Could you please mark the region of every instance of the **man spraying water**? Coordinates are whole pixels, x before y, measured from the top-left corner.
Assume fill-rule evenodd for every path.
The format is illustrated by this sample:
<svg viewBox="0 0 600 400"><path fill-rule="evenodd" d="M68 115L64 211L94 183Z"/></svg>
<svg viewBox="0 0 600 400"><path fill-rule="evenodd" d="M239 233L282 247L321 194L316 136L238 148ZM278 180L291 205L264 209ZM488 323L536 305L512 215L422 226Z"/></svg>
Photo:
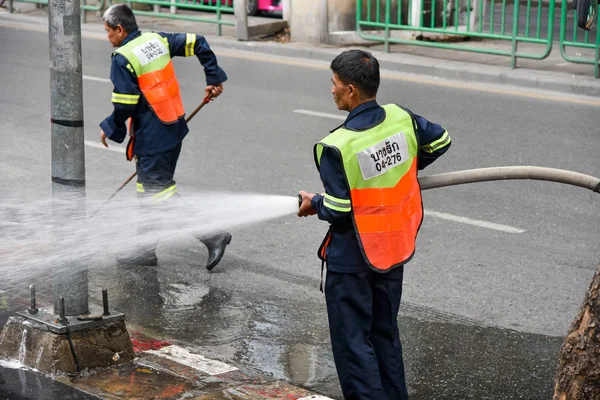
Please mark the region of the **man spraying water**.
<svg viewBox="0 0 600 400"><path fill-rule="evenodd" d="M314 146L314 157L326 192L321 195L301 191L298 215L302 217L317 214L319 218L330 223L330 229L318 253L323 263L327 263L325 294L334 359L344 398L366 400L408 400L397 320L401 297L404 266L414 255L416 237L423 217L421 193L416 171L424 168L446 152L452 141L444 128L395 104L377 105L376 96L380 81L379 63L370 53L358 49L340 53L331 63L333 97L338 109L350 112L345 122Z"/></svg>

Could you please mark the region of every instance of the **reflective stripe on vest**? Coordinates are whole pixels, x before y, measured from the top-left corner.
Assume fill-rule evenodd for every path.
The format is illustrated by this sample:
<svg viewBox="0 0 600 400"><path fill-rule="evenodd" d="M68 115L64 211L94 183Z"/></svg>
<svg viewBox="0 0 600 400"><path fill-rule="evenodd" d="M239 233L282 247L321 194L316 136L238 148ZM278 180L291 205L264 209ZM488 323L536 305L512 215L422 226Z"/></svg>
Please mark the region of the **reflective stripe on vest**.
<svg viewBox="0 0 600 400"><path fill-rule="evenodd" d="M343 169L350 191L352 215L355 231L366 262L376 271L385 272L410 260L414 254L416 237L423 218L423 212L420 187L417 178L417 161L418 143L412 117L409 113L396 105L391 104L383 106L386 116L381 124L364 131L355 131L344 128L338 129L314 146L315 158L318 169L324 146L331 148L340 154L343 161Z"/></svg>
<svg viewBox="0 0 600 400"><path fill-rule="evenodd" d="M185 114L179 86L172 63L167 39L156 33L144 33L115 51L125 57L131 65L137 78L140 89L157 117L164 123L174 123Z"/></svg>

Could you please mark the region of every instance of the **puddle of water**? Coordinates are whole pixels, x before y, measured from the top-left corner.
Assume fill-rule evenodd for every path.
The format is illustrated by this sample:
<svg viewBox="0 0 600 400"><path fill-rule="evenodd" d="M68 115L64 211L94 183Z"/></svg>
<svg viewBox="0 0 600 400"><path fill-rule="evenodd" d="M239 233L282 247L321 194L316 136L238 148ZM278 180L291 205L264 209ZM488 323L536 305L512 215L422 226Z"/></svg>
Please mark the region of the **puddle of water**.
<svg viewBox="0 0 600 400"><path fill-rule="evenodd" d="M72 384L77 387L90 393L106 398L106 394L125 399L165 399L184 398L185 394L193 391L194 387L193 383L185 379L166 373L162 373L151 368L129 364L118 368L108 369L86 377L73 379Z"/></svg>

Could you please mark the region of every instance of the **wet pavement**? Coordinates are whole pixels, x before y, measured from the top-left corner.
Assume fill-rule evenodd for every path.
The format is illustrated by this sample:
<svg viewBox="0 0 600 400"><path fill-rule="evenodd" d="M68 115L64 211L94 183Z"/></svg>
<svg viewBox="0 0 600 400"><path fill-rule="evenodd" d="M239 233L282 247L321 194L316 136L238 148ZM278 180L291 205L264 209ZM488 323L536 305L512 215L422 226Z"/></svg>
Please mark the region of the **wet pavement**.
<svg viewBox="0 0 600 400"><path fill-rule="evenodd" d="M15 367L8 367L4 364L0 363L0 400L7 400L89 400L98 399L98 397L84 393L80 390L70 387L42 374Z"/></svg>
<svg viewBox="0 0 600 400"><path fill-rule="evenodd" d="M193 398L221 398L202 396L222 394L231 389L239 391L244 384L262 388L289 382L305 388L337 399L341 398L330 353L324 312L318 304L306 308L305 300L274 301L264 298L264 293L253 298L248 292L220 288L210 282L242 268L237 259L224 260L215 274L205 275L205 279L194 279L200 272L178 264L177 257L171 259L169 267L119 268L112 264L90 270L92 302L97 302L101 296L94 297L95 288L108 287L111 308L125 313L138 358L134 364L98 372L78 378L61 378L69 387L53 381L45 398L95 398L87 396L77 397L79 390L108 399L166 398L186 393ZM450 399L546 399L552 396L557 355L564 339L485 326L455 315L432 312L407 303L401 312L400 323L409 392L413 400ZM152 355L146 351L178 343L190 351L234 365L240 369L211 376L190 367ZM19 393L19 399L36 399L37 389L52 381L38 374L20 370L2 369L1 392ZM12 304L25 303L26 297L7 299ZM315 288L316 280L305 282L307 291ZM147 346L149 337L154 345Z"/></svg>
<svg viewBox="0 0 600 400"><path fill-rule="evenodd" d="M200 376L195 368L162 358L140 354L134 363L114 367L82 372L78 377L57 376L51 377L19 367L17 363L3 362L0 366L0 400L74 400L105 399L109 400L124 399L146 400L148 399L163 400L182 398L200 400L233 400L289 399L310 398L313 393L286 383L256 374L250 376L236 370L213 376L206 375Z"/></svg>
<svg viewBox="0 0 600 400"><path fill-rule="evenodd" d="M411 400L443 399L547 399L552 397L556 355L562 343L561 339L526 334L494 328L484 328L457 324L420 321L403 315L400 320ZM281 387L283 382L274 380L272 375L259 374L255 368L261 366L256 359L240 359L236 362L251 369L249 375L236 371L202 379L194 369L163 360L159 363L146 355L131 365L96 372L91 375L74 379L65 377L59 378L70 385L64 385L40 374L20 369L0 368L0 392L7 399L90 399L94 398L115 399L167 399L187 393L188 398L209 398L200 395L226 393L233 388L239 388L243 383L264 391L268 387ZM261 338L257 332L252 332L254 338L250 341L241 341L231 346L242 348L252 347L251 342L264 341L262 361L280 362L286 374L279 378L297 381L303 377L306 384L329 392L336 399L336 382L319 382L315 372L324 366L316 354L327 352L326 345L314 347L313 353L309 346L296 343L283 343L267 348L268 334ZM303 364L312 357L297 358L306 351L314 356L307 366ZM279 356L278 347L287 348L287 358ZM289 387L290 392L298 393L298 387Z"/></svg>
<svg viewBox="0 0 600 400"><path fill-rule="evenodd" d="M504 329L477 327L459 324L420 321L409 317L401 317L401 323L405 361L408 367L407 374L413 394L410 399L426 400L431 399L548 399L552 398L557 356L563 342L562 338L553 338L540 335L530 335Z"/></svg>

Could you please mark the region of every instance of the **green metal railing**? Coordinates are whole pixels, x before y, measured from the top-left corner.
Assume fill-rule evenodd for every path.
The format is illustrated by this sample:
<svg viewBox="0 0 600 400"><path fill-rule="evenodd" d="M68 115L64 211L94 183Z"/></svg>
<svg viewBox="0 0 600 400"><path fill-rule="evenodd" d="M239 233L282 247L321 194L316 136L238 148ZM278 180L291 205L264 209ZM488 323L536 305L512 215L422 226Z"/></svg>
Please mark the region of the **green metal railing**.
<svg viewBox="0 0 600 400"><path fill-rule="evenodd" d="M17 2L30 3L43 5L47 5L48 4L48 0L20 0ZM13 3L16 1L10 0L9 1L9 12L12 13L13 13L14 10Z"/></svg>
<svg viewBox="0 0 600 400"><path fill-rule="evenodd" d="M86 5L85 0L82 0L81 7L82 12L87 11L100 11L104 9L105 0L99 0L97 5ZM9 0L9 12L12 13L14 8L13 5L14 2L29 3L43 5L48 5L48 0Z"/></svg>
<svg viewBox="0 0 600 400"><path fill-rule="evenodd" d="M209 23L213 23L217 25L217 35L222 36L222 25L235 26L235 19L224 19L222 14L233 14L234 10L232 0L193 0L189 1L183 0L128 0L127 3L133 8L136 15L141 15L182 20L186 20ZM215 12L214 17L202 16L195 15L190 13L186 14L179 14L179 10L202 11L206 11ZM135 3L152 5L156 6L153 11L136 10ZM160 12L160 7L169 7L172 12Z"/></svg>
<svg viewBox="0 0 600 400"><path fill-rule="evenodd" d="M516 58L544 59L551 53L553 39L555 0L549 0L548 4L543 4L541 0L528 0L526 5L514 0L357 0L357 32L364 39L383 42L387 53L391 43L416 45L505 56L511 56L511 67L516 68ZM434 41L415 40L404 37L392 37L396 31L412 31L442 35L442 40ZM478 47L473 43L478 39L496 40L506 44L505 48ZM540 53L518 52L518 43L531 43L540 45ZM448 42L458 37L473 39L468 45ZM367 33L367 28L373 31Z"/></svg>
<svg viewBox="0 0 600 400"><path fill-rule="evenodd" d="M561 11L560 46L560 51L563 58L567 61L577 63L594 64L594 78L600 78L600 30L597 25L590 31L581 30L577 26L577 11L584 12L588 10L574 10L570 5L571 3L563 0ZM575 56L567 54L567 47L586 51L590 54L588 56L576 55ZM567 29L571 26L573 30L572 35L568 35ZM573 14L573 18L568 18L569 11ZM598 12L600 12L600 5L598 5Z"/></svg>
<svg viewBox="0 0 600 400"><path fill-rule="evenodd" d="M233 1L229 0L156 0L126 0L121 2L126 3L131 7L136 15L141 15L166 18L212 23L217 24L217 35L221 36L222 32L222 25L235 26L235 20L232 18L227 19L223 18L223 14L234 14ZM81 0L82 17L82 21L86 22L85 15L85 11L101 11L105 9L105 0L98 0L98 5L87 5L85 0ZM13 13L13 2L30 3L44 5L48 5L48 0L9 0L9 12ZM193 15L192 13L182 14L178 14L179 10L202 11L214 12L214 17ZM153 11L138 10L134 3L151 5L155 6ZM161 12L159 7L169 7L172 12ZM108 5L112 5L112 0L108 0Z"/></svg>

